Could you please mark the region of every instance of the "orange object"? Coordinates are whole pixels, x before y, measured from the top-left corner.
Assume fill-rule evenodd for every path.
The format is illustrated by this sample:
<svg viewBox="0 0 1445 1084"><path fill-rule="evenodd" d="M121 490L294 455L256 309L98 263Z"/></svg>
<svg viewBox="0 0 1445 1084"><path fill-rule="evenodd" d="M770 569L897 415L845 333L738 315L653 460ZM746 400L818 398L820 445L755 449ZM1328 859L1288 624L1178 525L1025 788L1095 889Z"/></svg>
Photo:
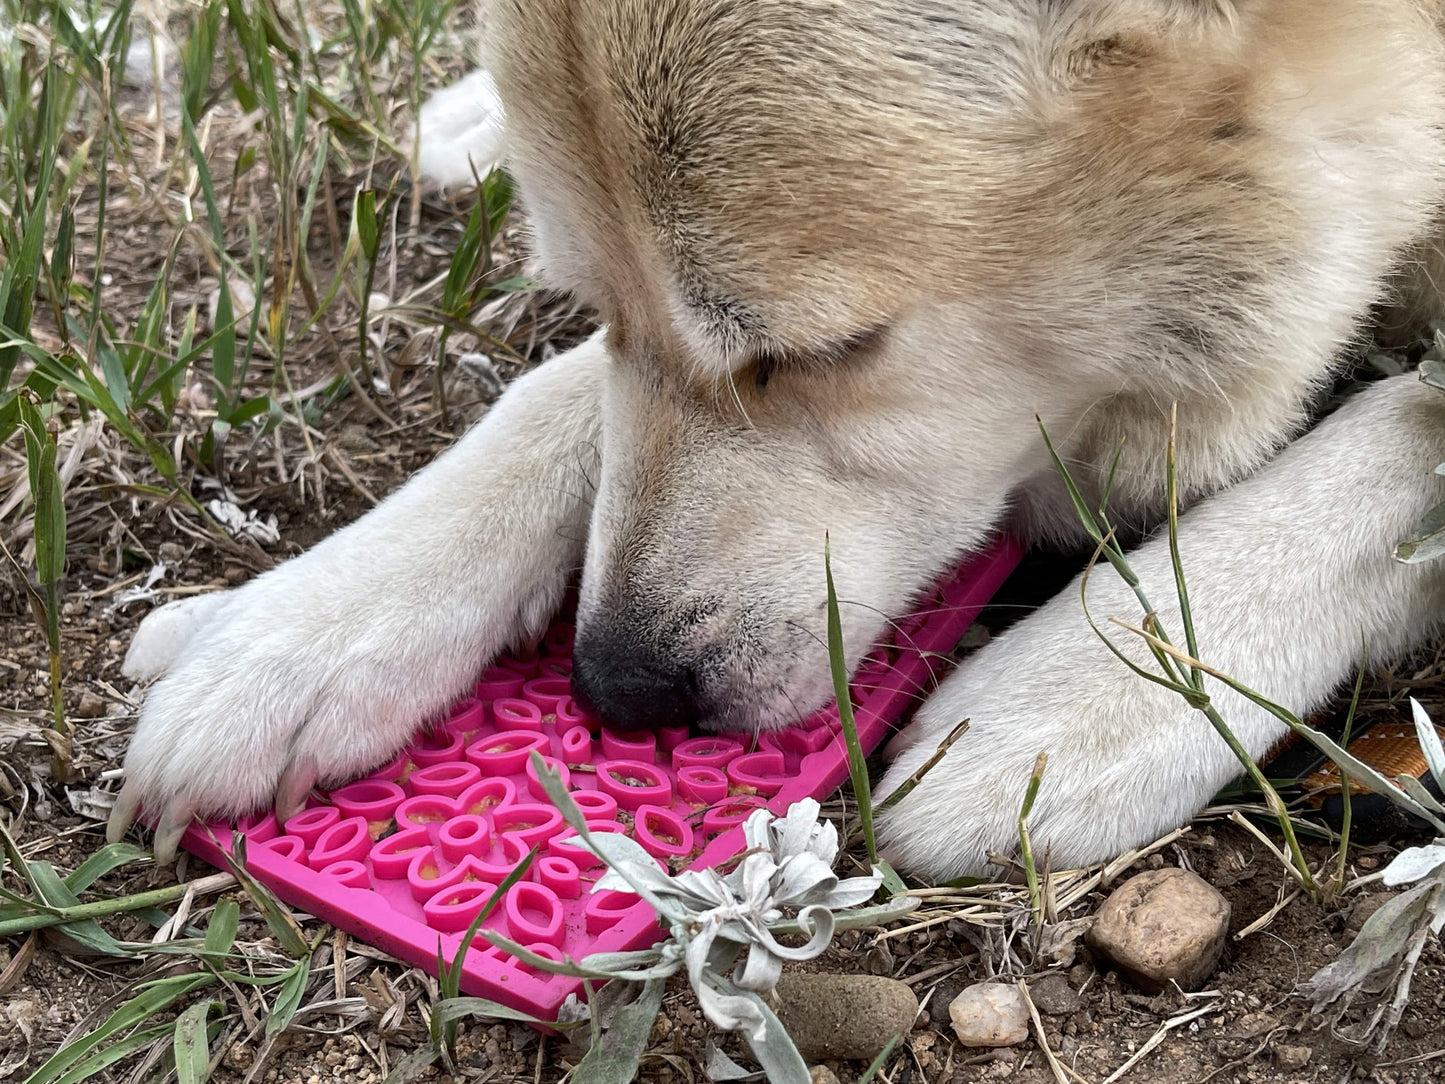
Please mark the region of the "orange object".
<svg viewBox="0 0 1445 1084"><path fill-rule="evenodd" d="M1428 764L1420 747L1414 725L1408 721L1375 723L1353 738L1346 747L1347 752L1378 771L1392 782L1397 776L1406 775L1422 779L1428 774ZM1332 794L1339 794L1342 788L1339 767L1327 760L1324 765L1301 779L1306 795L1319 803ZM1351 779L1350 788L1352 794L1366 794L1369 789ZM1445 727L1436 726L1436 730L1445 740Z"/></svg>

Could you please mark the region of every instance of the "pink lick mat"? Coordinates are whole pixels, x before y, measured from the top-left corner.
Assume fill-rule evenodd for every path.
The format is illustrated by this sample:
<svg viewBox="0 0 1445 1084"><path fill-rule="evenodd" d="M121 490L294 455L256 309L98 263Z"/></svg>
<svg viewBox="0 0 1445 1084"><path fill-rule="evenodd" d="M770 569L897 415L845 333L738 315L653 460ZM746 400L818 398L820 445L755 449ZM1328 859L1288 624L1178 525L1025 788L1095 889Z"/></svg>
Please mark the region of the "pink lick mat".
<svg viewBox="0 0 1445 1084"><path fill-rule="evenodd" d="M535 844L540 851L526 877L512 886L484 924L552 959L649 947L665 935L648 905L630 893L590 891L602 871L595 859L566 843L570 834L529 768L532 749L559 770L593 830L626 832L674 870L717 866L744 848L740 823L760 805L779 813L803 797L825 798L848 776L847 755L835 704L789 729L759 736L690 733L684 729L627 734L598 728L568 696L572 626L559 620L533 654L502 659L483 673L473 696L386 766L311 803L282 827L271 813L188 829L182 846L221 867L235 829L247 838L247 868L284 900L434 975L438 950L452 960L465 931L501 882ZM872 751L935 684L958 640L1019 561L1022 549L1007 539L970 559L920 602L913 616L894 626L893 646L868 655L851 681L857 728L864 751ZM464 960L461 989L551 1020L569 993L582 993L579 980L537 972L478 936Z"/></svg>

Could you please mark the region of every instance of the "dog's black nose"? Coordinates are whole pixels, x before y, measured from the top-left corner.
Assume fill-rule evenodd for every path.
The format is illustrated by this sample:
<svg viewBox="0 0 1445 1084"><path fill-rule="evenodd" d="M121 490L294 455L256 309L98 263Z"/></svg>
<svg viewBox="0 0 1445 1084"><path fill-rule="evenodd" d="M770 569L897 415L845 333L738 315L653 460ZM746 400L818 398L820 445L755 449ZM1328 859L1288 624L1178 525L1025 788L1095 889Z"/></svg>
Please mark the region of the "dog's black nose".
<svg viewBox="0 0 1445 1084"><path fill-rule="evenodd" d="M582 632L574 648L571 682L572 695L581 708L615 730L647 730L690 725L698 718L695 672L627 635L601 628Z"/></svg>

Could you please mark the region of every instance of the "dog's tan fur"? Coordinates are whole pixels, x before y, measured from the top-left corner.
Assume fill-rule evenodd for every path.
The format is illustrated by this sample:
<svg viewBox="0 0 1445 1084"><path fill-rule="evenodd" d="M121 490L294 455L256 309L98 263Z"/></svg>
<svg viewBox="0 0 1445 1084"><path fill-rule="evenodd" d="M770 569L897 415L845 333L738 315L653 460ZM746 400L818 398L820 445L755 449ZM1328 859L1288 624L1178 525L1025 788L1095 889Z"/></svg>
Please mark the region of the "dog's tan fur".
<svg viewBox="0 0 1445 1084"><path fill-rule="evenodd" d="M1184 424L1179 455L1187 491L1203 492L1258 466L1301 421L1301 407L1401 250L1419 235L1441 191L1442 54L1436 3L1283 0L1235 4L1182 2L958 3L591 0L493 5L489 63L510 106L515 167L543 210L541 245L551 277L596 302L612 323L613 344L624 359L645 351L708 396L725 360L735 370L758 342L696 340L708 301L677 319L691 292L744 305L769 328L769 342L807 357L862 330L897 324L919 309L961 303L984 325L970 332L1016 363L1079 386L1078 399L1115 398L1075 435L1083 457L1106 460L1125 437L1143 469L1116 497L1155 505L1161 410L1178 399ZM1343 223L1358 220L1347 261L1331 251ZM871 357L870 379L891 376L887 357ZM954 21L947 28L919 25L929 15Z"/></svg>
<svg viewBox="0 0 1445 1084"><path fill-rule="evenodd" d="M235 594L163 611L137 637L130 672L172 671L148 700L112 828L118 833L143 801L160 815L157 852L168 851L193 812L239 811L275 795L284 813L315 779L340 779L401 746L418 721L466 688L480 658L536 631L584 555L577 686L605 704L644 704L636 690L683 688L702 726L757 729L782 725L827 699L821 549L831 531L850 660L858 660L914 595L957 556L1005 525L1036 541L1076 539L1077 530L1034 424L1041 415L1083 481L1097 488L1123 440L1111 505L1122 525L1146 530L1161 514L1169 411L1178 404L1181 494L1198 505L1180 528L1206 658L1301 713L1320 703L1356 662L1362 632L1377 654L1406 647L1445 613L1445 572L1393 563L1390 548L1441 492L1428 470L1445 456L1445 424L1435 394L1402 377L1362 396L1282 454L1366 313L1387 296L1391 273L1432 250L1445 184L1445 58L1438 3L1400 0L488 0L486 58L506 109L510 152L547 276L593 303L609 326L599 338L520 381L456 450L357 525ZM884 790L918 767L963 716L973 728L881 824L897 860L927 873L972 873L1013 841L1018 795L1039 750L1052 754L1034 833L1059 864L1104 858L1190 816L1238 766L1204 721L1172 693L1132 677L1091 634L1072 590L977 654L927 702ZM1246 749L1259 756L1280 734L1277 720L1226 691L1216 697ZM1156 539L1133 556L1157 598L1174 582L1169 551ZM1121 584L1099 574L1087 588L1098 615L1137 607Z"/></svg>

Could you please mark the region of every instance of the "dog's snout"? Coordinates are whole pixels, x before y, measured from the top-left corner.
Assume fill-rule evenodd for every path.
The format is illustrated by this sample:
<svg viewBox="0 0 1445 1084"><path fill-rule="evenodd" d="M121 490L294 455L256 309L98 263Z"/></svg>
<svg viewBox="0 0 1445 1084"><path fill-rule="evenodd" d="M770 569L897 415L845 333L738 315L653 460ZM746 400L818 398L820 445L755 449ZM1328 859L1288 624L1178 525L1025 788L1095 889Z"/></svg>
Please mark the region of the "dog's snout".
<svg viewBox="0 0 1445 1084"><path fill-rule="evenodd" d="M581 707L611 728L619 730L639 730L691 725L698 717L695 672L618 628L583 632L575 645L571 692Z"/></svg>

